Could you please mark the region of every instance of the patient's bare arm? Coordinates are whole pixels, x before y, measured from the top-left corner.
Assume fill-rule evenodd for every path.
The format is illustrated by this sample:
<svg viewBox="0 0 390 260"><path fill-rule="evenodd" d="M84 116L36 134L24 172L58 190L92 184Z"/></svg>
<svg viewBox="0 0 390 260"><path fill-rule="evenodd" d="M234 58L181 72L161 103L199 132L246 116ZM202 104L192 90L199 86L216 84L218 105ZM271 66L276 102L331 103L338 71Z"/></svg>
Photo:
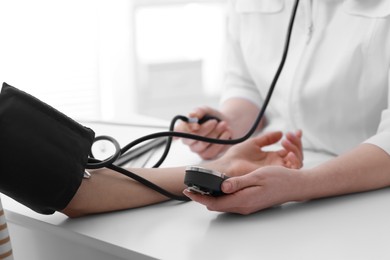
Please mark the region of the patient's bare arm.
<svg viewBox="0 0 390 260"><path fill-rule="evenodd" d="M121 174L108 169L104 168L92 172L91 178L83 180L81 185L74 197L62 212L70 217L77 217L90 214L134 208L157 203L168 200L169 198ZM230 176L236 176L245 174L265 165L281 165L290 168L300 168L302 165L302 153L300 135L288 134L282 144L284 148L277 151L271 151L265 152L261 150L262 147L276 143L282 138L282 133L278 132L272 132L246 141L233 147L222 157L204 164L201 166L211 169L223 172ZM186 188L184 185L184 177L185 167L176 167L174 168L146 168L128 169L133 172L147 179L174 194L179 195L183 195L182 191Z"/></svg>

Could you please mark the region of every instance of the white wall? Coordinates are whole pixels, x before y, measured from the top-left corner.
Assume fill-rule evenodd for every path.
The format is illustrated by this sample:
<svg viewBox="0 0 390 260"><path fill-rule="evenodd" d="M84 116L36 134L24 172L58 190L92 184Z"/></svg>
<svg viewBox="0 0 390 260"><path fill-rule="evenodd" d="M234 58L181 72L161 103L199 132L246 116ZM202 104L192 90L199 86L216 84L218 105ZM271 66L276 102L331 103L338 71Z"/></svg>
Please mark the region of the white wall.
<svg viewBox="0 0 390 260"><path fill-rule="evenodd" d="M133 69L132 38L132 5L130 0L55 0L0 0L0 81L9 83L34 95L73 117L81 118L114 119L124 119L132 110ZM117 102L119 97L129 102Z"/></svg>
<svg viewBox="0 0 390 260"><path fill-rule="evenodd" d="M135 73L134 64L135 60L133 32L133 5L131 0L99 0L98 11L99 22L98 23L98 51L99 77L98 79L101 93L101 111L102 119L118 121L128 121L131 113L133 113L137 105Z"/></svg>
<svg viewBox="0 0 390 260"><path fill-rule="evenodd" d="M99 119L113 121L130 121L133 113L142 113L154 116L161 116L153 111L164 112L160 108L162 103L167 114L186 113L185 108L190 109L211 97L213 103L219 95L221 77L218 60L222 52L221 39L216 41L211 37L224 34L218 29L223 23L222 17L210 9L199 11L192 4L190 13L183 9L183 14L187 20L177 21L166 19L169 14L165 11L158 15L152 15L163 28L158 28L161 38L154 29L156 20L145 19L151 24L144 24L142 28L137 27L134 20L135 8L142 6L181 4L189 2L207 3L224 2L224 0L39 0L0 0L0 83L5 82L30 93L48 103L71 117L78 119ZM168 71L167 80L159 82L158 87L169 88L165 92L175 94L170 98L176 102L157 102L145 100L142 88L152 80L143 81L144 69L159 63L165 54L167 66L184 62L201 61L201 79L193 80L191 87L200 89L201 95L199 99L192 95L189 99L184 97L190 93L186 88L180 89L181 84L176 77L170 81L170 75L179 75L180 71ZM136 28L139 35L150 34L139 41L135 40ZM170 91L176 86L183 94L177 95L178 91ZM159 10L151 8L152 12ZM193 76L199 75L194 71ZM180 59L178 54L185 58Z"/></svg>

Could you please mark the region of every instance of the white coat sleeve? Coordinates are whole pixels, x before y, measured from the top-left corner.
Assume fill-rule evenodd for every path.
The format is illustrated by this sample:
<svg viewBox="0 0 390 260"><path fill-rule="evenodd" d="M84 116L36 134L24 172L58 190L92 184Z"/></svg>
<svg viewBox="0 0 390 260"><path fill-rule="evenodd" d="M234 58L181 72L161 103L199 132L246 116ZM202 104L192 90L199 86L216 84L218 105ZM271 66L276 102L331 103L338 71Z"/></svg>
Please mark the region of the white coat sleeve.
<svg viewBox="0 0 390 260"><path fill-rule="evenodd" d="M387 94L388 96L387 101L388 105L386 109L382 111L380 124L379 125L377 132L377 134L371 137L367 140L366 139L365 143L369 143L377 146L381 148L385 151L390 155L390 106L389 108L390 100L390 71L389 69L388 78L388 90Z"/></svg>
<svg viewBox="0 0 390 260"><path fill-rule="evenodd" d="M260 106L263 99L260 94L249 72L245 62L243 56L239 39L240 31L240 19L239 15L235 10L235 1L229 1L228 12L228 25L227 32L226 55L226 60L224 84L224 89L221 101L221 103L232 97L237 97L246 99L254 103L255 105Z"/></svg>

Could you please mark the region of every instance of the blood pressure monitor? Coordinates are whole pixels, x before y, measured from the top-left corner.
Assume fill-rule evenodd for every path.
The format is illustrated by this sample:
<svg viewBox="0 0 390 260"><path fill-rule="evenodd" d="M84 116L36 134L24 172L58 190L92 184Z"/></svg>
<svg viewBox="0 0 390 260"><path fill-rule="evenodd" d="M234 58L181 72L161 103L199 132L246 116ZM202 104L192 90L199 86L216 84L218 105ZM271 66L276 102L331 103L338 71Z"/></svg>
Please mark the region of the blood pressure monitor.
<svg viewBox="0 0 390 260"><path fill-rule="evenodd" d="M229 177L220 172L200 167L196 166L188 166L185 171L185 175L184 184L188 186L188 190L205 195L219 196L224 194L221 189L222 182L229 178Z"/></svg>

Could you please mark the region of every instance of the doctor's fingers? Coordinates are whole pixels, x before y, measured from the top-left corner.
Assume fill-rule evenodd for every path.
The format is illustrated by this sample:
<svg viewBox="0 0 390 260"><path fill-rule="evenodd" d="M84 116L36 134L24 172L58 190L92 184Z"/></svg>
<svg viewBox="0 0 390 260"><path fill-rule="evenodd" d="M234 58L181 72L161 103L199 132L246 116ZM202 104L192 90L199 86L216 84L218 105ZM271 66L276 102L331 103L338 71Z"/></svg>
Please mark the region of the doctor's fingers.
<svg viewBox="0 0 390 260"><path fill-rule="evenodd" d="M194 111L189 114L189 117L194 117L200 119L207 115L216 117L220 119L222 122L223 118L222 113L218 110L208 106L203 106L201 107L197 107Z"/></svg>
<svg viewBox="0 0 390 260"><path fill-rule="evenodd" d="M190 128L188 133L200 136L207 136L212 132L214 131L218 124L218 121L216 120L210 120L200 125L200 124L195 123L191 123L191 125L193 124L198 126L199 128L196 130L192 130ZM182 142L185 144L189 146L199 141L192 139L182 138Z"/></svg>
<svg viewBox="0 0 390 260"><path fill-rule="evenodd" d="M231 133L230 129L227 128L227 124L225 122L221 122L217 124L217 125L213 130L206 135L203 135L208 138L217 139L226 139L226 140L231 138ZM213 145L213 143L198 141L191 144L190 143L190 147L193 152L200 153L204 152L209 146Z"/></svg>
<svg viewBox="0 0 390 260"><path fill-rule="evenodd" d="M210 203L207 207L210 211L227 212L234 213L243 215L247 215L272 206L268 201L263 199L264 189L260 186L253 186L239 191L231 195L223 196L219 199Z"/></svg>
<svg viewBox="0 0 390 260"><path fill-rule="evenodd" d="M292 143L300 150L302 159L303 159L303 153L302 136L302 131L300 130L298 130L293 133L292 132L288 132L286 135L287 140L288 140Z"/></svg>
<svg viewBox="0 0 390 260"><path fill-rule="evenodd" d="M303 161L299 158L292 152L288 152L284 159L284 166L288 168L295 169L300 169L303 165Z"/></svg>
<svg viewBox="0 0 390 260"><path fill-rule="evenodd" d="M201 125L200 124L200 129L197 131L193 131L192 134L203 136L209 138L218 138L223 132L228 130L228 128L227 123L223 121L219 122L216 120L212 119L212 120L207 121ZM183 143L190 146L200 142L200 141L195 140L191 139L183 139Z"/></svg>
<svg viewBox="0 0 390 260"><path fill-rule="evenodd" d="M286 155L291 152L301 161L303 160L302 150L295 145L289 141L287 140L283 140L282 143L283 148L285 149L285 153Z"/></svg>
<svg viewBox="0 0 390 260"><path fill-rule="evenodd" d="M208 113L209 109L207 106L202 106L204 107L198 107L193 110L195 111L190 112L188 116L192 118L196 118L200 119L206 115Z"/></svg>
<svg viewBox="0 0 390 260"><path fill-rule="evenodd" d="M248 139L248 142L254 141L260 148L266 146L274 144L279 141L282 137L283 136L282 132L278 131L273 131L275 132L268 132L255 137L251 140L252 139Z"/></svg>
<svg viewBox="0 0 390 260"><path fill-rule="evenodd" d="M236 193L222 196L218 197L213 197L205 195L196 194L188 191L184 191L184 194L190 198L190 199L206 206L208 210L213 211L222 212L239 213L237 214L247 215L267 207L269 205L262 205L261 202L256 199L262 193L261 187L250 187Z"/></svg>
<svg viewBox="0 0 390 260"><path fill-rule="evenodd" d="M302 146L301 139L297 137L290 133L289 133L285 136L287 136L287 139L282 140L282 142L281 143L284 149L289 152L293 152L298 158L299 160L303 161L303 151Z"/></svg>
<svg viewBox="0 0 390 260"><path fill-rule="evenodd" d="M189 125L190 125L189 123L181 122L175 126L174 129L175 132L187 133L191 133L192 131ZM180 137L174 137L176 139Z"/></svg>
<svg viewBox="0 0 390 260"><path fill-rule="evenodd" d="M196 134L194 132L198 131L200 130L202 125L201 125L197 123L189 123L182 121L181 122L177 124L174 128L174 130L180 132ZM196 110L190 113L189 112L188 118L196 118L200 119L205 116L207 110L206 110L202 108L197 108Z"/></svg>
<svg viewBox="0 0 390 260"><path fill-rule="evenodd" d="M199 152L199 155L202 159L207 160L215 158L217 156L230 147L230 145L216 144L208 144L208 146L201 152ZM229 131L224 131L218 138L218 139L227 140L231 139L231 132Z"/></svg>
<svg viewBox="0 0 390 260"><path fill-rule="evenodd" d="M248 187L255 186L263 184L262 183L263 178L261 172L261 168L254 171L244 175L235 177L232 177L226 180L222 183L221 188L224 193L229 194L237 192Z"/></svg>
<svg viewBox="0 0 390 260"><path fill-rule="evenodd" d="M199 194L191 191L187 189L186 188L183 192L183 194L189 198L193 201L197 202L206 206L215 203L216 198L211 196Z"/></svg>
<svg viewBox="0 0 390 260"><path fill-rule="evenodd" d="M207 209L212 211L227 212L231 212L227 210L230 208L231 200L232 196L226 195L218 197L213 197L208 195L204 195L192 192L188 190L184 190L183 192L185 196L189 197L191 200L206 206Z"/></svg>

